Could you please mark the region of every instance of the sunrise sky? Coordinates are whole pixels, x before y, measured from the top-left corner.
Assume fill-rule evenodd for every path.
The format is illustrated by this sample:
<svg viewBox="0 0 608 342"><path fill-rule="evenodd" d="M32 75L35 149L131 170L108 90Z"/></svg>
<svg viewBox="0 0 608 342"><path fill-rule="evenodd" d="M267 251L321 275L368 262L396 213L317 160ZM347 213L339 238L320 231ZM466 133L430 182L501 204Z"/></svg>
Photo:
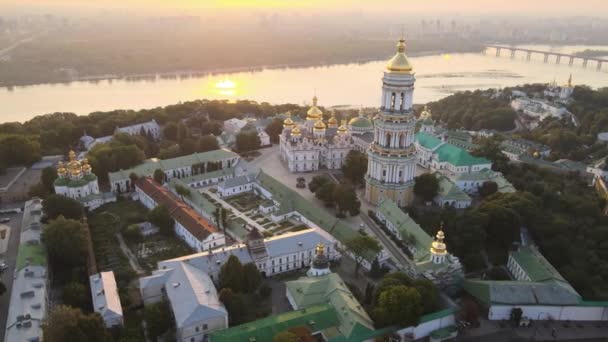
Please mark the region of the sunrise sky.
<svg viewBox="0 0 608 342"><path fill-rule="evenodd" d="M519 14L523 15L543 13L552 14L585 15L608 15L608 1L602 0L561 1L547 0L462 0L458 1L448 0L104 0L98 1L86 0L0 0L0 8L28 7L41 9L45 8L60 7L69 9L86 8L134 8L154 11L171 9L184 10L207 9L248 9L319 10L337 11L364 10L384 12L405 11L410 12L459 13L463 14L470 13Z"/></svg>

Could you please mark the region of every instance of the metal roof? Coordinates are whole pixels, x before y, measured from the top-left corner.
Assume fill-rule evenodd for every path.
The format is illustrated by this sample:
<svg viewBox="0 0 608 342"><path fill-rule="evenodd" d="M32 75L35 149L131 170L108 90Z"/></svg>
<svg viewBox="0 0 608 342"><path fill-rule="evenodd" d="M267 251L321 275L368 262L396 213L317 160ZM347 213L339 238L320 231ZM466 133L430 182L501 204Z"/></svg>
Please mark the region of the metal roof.
<svg viewBox="0 0 608 342"><path fill-rule="evenodd" d="M117 316L122 319L123 313L114 273L111 271L91 275L89 278L94 311L100 314L104 320L108 317Z"/></svg>

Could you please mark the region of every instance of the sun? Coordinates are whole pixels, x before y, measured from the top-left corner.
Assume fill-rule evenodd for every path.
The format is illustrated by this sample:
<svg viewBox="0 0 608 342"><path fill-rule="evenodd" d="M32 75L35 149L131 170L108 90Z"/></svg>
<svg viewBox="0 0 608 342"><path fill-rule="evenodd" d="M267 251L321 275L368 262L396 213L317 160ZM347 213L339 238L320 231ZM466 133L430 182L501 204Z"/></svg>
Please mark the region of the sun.
<svg viewBox="0 0 608 342"><path fill-rule="evenodd" d="M236 83L228 79L223 79L225 80L218 81L215 85L216 88L222 90L226 90L235 89L236 87Z"/></svg>

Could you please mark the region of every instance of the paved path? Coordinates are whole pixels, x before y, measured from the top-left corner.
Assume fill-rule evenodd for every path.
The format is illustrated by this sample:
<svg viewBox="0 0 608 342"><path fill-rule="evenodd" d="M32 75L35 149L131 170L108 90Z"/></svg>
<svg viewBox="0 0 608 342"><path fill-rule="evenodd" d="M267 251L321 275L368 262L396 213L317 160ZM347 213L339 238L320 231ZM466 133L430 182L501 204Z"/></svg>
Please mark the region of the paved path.
<svg viewBox="0 0 608 342"><path fill-rule="evenodd" d="M143 269L139 264L137 259L133 254L126 244L121 234L117 232L116 236L119 242L120 247L123 252L127 257L131 266L135 272L139 275L145 274L146 273Z"/></svg>
<svg viewBox="0 0 608 342"><path fill-rule="evenodd" d="M223 207L231 210L233 215L244 220L248 225L255 227L261 232L268 230L249 217L238 209L233 206L215 194L211 192L207 189L201 191L201 193L205 193L221 204Z"/></svg>
<svg viewBox="0 0 608 342"><path fill-rule="evenodd" d="M0 298L0 341L4 340L4 336L10 301L18 251L20 240L21 227L23 215L21 214L2 214L2 217L10 217L11 221L7 223L11 228L11 233L9 238L8 249L6 253L2 254L1 259L6 263L8 267L1 275L1 280L5 285L7 290Z"/></svg>

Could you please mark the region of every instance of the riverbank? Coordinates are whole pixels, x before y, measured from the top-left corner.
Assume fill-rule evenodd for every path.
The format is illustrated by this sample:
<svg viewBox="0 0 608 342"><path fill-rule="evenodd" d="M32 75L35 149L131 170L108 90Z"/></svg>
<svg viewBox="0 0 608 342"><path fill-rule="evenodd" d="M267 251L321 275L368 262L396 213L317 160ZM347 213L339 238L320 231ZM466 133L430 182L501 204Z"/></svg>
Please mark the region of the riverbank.
<svg viewBox="0 0 608 342"><path fill-rule="evenodd" d="M324 61L301 63L292 63L268 65L234 67L193 70L185 70L169 72L136 73L134 74L113 74L82 76L77 76L72 73L72 76L67 80L62 81L40 82L0 86L0 89L6 89L10 91L20 88L26 88L31 86L61 84L70 84L76 82L86 82L94 84L103 81L111 81L115 80L131 82L149 81L179 79L186 79L226 74L263 72L265 70L280 70L300 68L325 67L330 67L336 65L362 64L376 61L387 60L391 56L379 55L377 57L363 58L353 58L340 62L334 62L328 63ZM408 53L410 57L421 57L447 54L451 53L482 52L481 46L479 49L470 49L471 51L453 51L437 50Z"/></svg>

